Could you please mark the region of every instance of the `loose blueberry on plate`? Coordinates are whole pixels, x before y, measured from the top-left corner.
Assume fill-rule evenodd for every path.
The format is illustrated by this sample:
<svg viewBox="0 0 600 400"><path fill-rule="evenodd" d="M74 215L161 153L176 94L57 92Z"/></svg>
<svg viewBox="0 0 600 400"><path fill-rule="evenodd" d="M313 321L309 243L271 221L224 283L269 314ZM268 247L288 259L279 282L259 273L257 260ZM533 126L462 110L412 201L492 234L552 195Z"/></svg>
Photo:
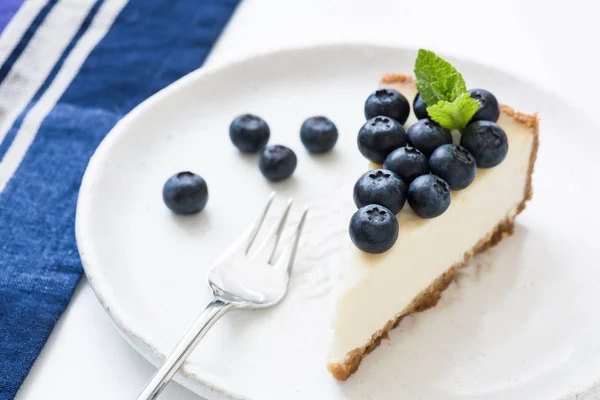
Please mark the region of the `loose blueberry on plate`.
<svg viewBox="0 0 600 400"><path fill-rule="evenodd" d="M375 91L368 97L365 103L364 109L365 119L371 119L377 116L386 116L395 120L401 124L405 123L410 112L410 106L408 100L399 92L393 89L383 88Z"/></svg>
<svg viewBox="0 0 600 400"><path fill-rule="evenodd" d="M406 184L410 184L413 180L419 176L429 173L429 166L427 157L420 151L414 147L406 146L395 150L387 156L384 162L383 167L396 173Z"/></svg>
<svg viewBox="0 0 600 400"><path fill-rule="evenodd" d="M475 178L477 166L474 157L462 146L451 144L446 144L435 150L431 156L429 162L431 173L438 176L443 179L448 183L452 190L461 190L467 187Z"/></svg>
<svg viewBox="0 0 600 400"><path fill-rule="evenodd" d="M309 152L314 153L324 153L330 151L334 146L338 138L338 131L335 125L327 118L323 116L315 116L309 118L302 123L300 134L302 142Z"/></svg>
<svg viewBox="0 0 600 400"><path fill-rule="evenodd" d="M491 168L501 163L507 155L508 149L508 140L505 132L496 123L488 121L476 121L469 124L463 131L461 139L461 145L471 153L475 159L478 168Z"/></svg>
<svg viewBox="0 0 600 400"><path fill-rule="evenodd" d="M390 249L396 241L399 229L398 222L394 214L390 210L380 205L372 204L359 208L350 220L349 232L352 242L361 250L368 253L378 254L383 253Z"/></svg>
<svg viewBox="0 0 600 400"><path fill-rule="evenodd" d="M389 153L398 148L406 145L407 141L407 137L404 129L399 122L391 118L384 116L377 116L367 121L361 128L358 135L358 147L360 151L366 158L375 163L382 164Z"/></svg>
<svg viewBox="0 0 600 400"><path fill-rule="evenodd" d="M415 179L409 186L407 199L410 206L417 215L423 218L434 218L444 213L449 207L451 200L451 189L447 182L437 176L431 175L423 175Z"/></svg>
<svg viewBox="0 0 600 400"><path fill-rule="evenodd" d="M249 114L244 114L235 118L232 122L229 129L230 138L233 143L240 151L250 153L256 153L264 147L268 141L270 136L270 129L266 122L261 118L255 115Z"/></svg>
<svg viewBox="0 0 600 400"><path fill-rule="evenodd" d="M269 180L274 182L284 180L292 175L297 165L297 158L294 152L288 147L281 145L273 145L265 148L261 153L259 161L259 167L263 175Z"/></svg>
<svg viewBox="0 0 600 400"><path fill-rule="evenodd" d="M414 147L420 150L425 156L429 157L439 146L452 143L452 136L450 132L431 119L427 118L423 118L418 121L408 128L407 134L409 144Z"/></svg>
<svg viewBox="0 0 600 400"><path fill-rule="evenodd" d="M418 120L419 119L428 118L427 107L426 103L423 100L420 94L418 92L413 101L413 107L414 113Z"/></svg>
<svg viewBox="0 0 600 400"><path fill-rule="evenodd" d="M361 176L357 181L354 187L354 202L358 208L371 204L378 204L383 206L390 210L393 214L397 214L403 208L406 197L407 187L404 181L397 175L393 172L385 169L376 169L368 172Z"/></svg>
<svg viewBox="0 0 600 400"><path fill-rule="evenodd" d="M493 94L485 90L481 89L472 89L468 91L471 97L477 100L480 104L480 108L472 118L471 121L485 120L495 122L498 120L500 113L500 109L499 104L497 100Z"/></svg>
<svg viewBox="0 0 600 400"><path fill-rule="evenodd" d="M198 175L188 171L184 171L171 176L165 183L163 187L163 199L168 208L177 214L186 215L198 213L205 208L208 200L208 190L207 185L204 179Z"/></svg>

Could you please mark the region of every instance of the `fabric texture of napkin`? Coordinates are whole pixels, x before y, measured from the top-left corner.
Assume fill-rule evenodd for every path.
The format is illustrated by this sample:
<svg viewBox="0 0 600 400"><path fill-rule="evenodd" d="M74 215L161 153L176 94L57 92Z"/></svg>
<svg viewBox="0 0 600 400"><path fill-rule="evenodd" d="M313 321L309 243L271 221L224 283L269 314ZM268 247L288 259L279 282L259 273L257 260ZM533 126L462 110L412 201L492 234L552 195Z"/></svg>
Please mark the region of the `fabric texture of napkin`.
<svg viewBox="0 0 600 400"><path fill-rule="evenodd" d="M80 183L88 161L98 144L119 119L145 99L202 64L237 5L237 0L1 0L0 6L0 400L13 398L69 301L83 271L75 242L74 223L77 197Z"/></svg>

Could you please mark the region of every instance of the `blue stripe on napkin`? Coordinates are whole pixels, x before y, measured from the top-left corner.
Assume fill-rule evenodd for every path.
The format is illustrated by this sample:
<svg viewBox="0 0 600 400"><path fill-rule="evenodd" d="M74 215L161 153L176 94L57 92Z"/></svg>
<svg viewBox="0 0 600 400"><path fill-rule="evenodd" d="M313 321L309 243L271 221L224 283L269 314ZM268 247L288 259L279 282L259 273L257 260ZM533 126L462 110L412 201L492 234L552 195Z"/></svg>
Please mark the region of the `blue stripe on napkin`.
<svg viewBox="0 0 600 400"><path fill-rule="evenodd" d="M75 206L79 185L88 160L101 140L120 118L147 97L201 65L237 5L238 0L131 0L118 17L105 37L92 52L67 90L44 121L18 169L0 196L0 399L12 399L69 300L82 272L74 235Z"/></svg>
<svg viewBox="0 0 600 400"><path fill-rule="evenodd" d="M52 9L58 2L58 0L49 0L40 10L30 25L21 38L21 39L11 52L0 69L0 84L6 78L12 66L30 42L37 30L42 24Z"/></svg>
<svg viewBox="0 0 600 400"><path fill-rule="evenodd" d="M88 29L104 0L97 0L92 7L75 34L73 38L63 52L45 80L36 93L29 104L16 119L13 125L9 130L4 138L0 143L0 162L1 162L12 143L22 126L23 121L31 109L40 99L52 83L64 64L65 61L83 35Z"/></svg>

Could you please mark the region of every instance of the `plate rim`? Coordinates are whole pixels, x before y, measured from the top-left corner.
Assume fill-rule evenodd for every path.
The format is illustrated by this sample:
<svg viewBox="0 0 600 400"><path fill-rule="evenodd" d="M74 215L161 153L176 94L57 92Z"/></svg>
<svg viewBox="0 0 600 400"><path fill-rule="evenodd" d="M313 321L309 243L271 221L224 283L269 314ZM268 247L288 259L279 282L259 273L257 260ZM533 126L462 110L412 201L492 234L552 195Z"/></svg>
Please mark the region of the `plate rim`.
<svg viewBox="0 0 600 400"><path fill-rule="evenodd" d="M396 46L354 41L355 42L334 42L311 45L292 46L262 51L201 67L185 75L146 99L135 107L113 126L97 147L89 161L83 176L76 205L75 232L77 247L85 275L97 299L117 329L130 345L149 362L156 366L164 359L165 355L152 345L152 341L145 332L139 332L127 323L129 314L119 307L119 302L112 294L112 288L104 279L101 267L91 260L89 254L94 253L90 238L92 229L88 221L93 211L90 205L90 189L103 168L103 161L120 138L127 133L130 122L143 115L146 110L163 101L163 99L198 80L227 69L273 57L280 57L288 54L342 49L349 52L382 51L409 53L417 53L418 47L400 45ZM526 84L536 92L543 94L580 112L587 117L585 112L552 88L546 88L538 81L514 71L506 71L489 64L466 57L447 54L442 51L437 53L450 59L493 70L517 81ZM211 384L187 369L185 363L173 379L201 396L216 395L224 399L249 400L245 395ZM600 378L574 389L571 393L557 400L566 400L578 395L592 394L596 391L600 391Z"/></svg>

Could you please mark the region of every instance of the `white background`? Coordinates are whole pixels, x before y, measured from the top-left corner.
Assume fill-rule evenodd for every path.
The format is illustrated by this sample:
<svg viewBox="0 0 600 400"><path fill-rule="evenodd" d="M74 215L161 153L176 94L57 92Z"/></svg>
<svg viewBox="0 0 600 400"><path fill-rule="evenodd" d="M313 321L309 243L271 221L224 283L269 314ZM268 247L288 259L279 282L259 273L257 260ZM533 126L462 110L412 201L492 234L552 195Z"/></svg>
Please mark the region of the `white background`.
<svg viewBox="0 0 600 400"><path fill-rule="evenodd" d="M600 90L600 77L598 48L595 42L600 36L595 1L577 0L564 1L502 0L245 0L238 9L213 52L207 63L215 64L261 52L285 47L331 42L362 42L427 48L440 52L474 59L526 77L538 84L548 87L584 110L593 118L598 104L596 93ZM16 399L112 399L133 399L155 369L132 349L118 333L96 299L84 278L78 288L70 305L58 324ZM160 399L194 400L200 398L173 382Z"/></svg>

